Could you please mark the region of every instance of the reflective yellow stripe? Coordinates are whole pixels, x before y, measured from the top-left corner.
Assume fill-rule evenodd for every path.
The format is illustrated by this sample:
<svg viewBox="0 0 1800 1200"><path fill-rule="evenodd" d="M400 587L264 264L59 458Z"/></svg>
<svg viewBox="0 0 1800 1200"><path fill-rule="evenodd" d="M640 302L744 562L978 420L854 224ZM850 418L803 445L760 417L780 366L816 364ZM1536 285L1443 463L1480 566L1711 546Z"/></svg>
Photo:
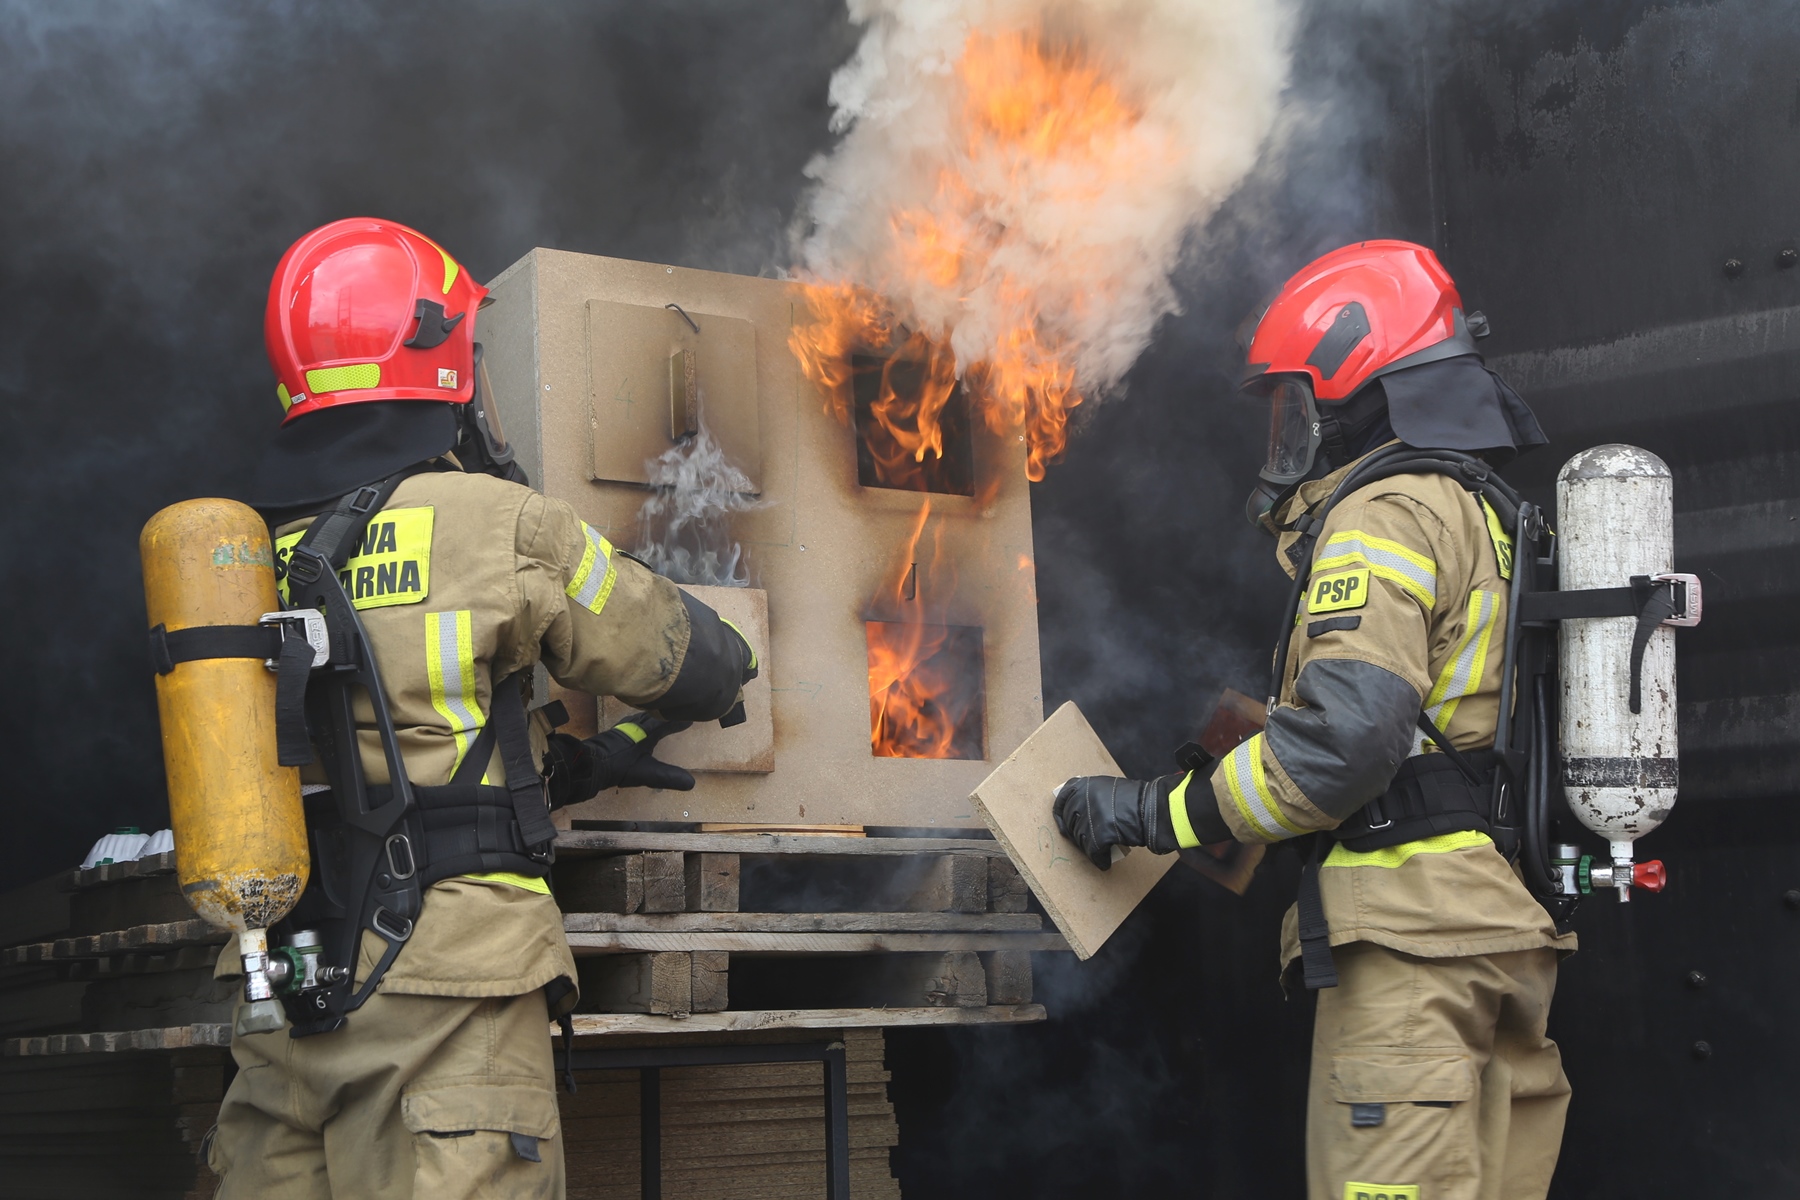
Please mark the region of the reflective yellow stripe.
<svg viewBox="0 0 1800 1200"><path fill-rule="evenodd" d="M349 390L371 389L379 386L381 378L381 366L375 362L310 370L306 372L307 386L312 393L328 393Z"/></svg>
<svg viewBox="0 0 1800 1200"><path fill-rule="evenodd" d="M640 726L633 722L622 722L612 727L626 736L634 743L642 743L647 737L646 731Z"/></svg>
<svg viewBox="0 0 1800 1200"><path fill-rule="evenodd" d="M1502 578L1510 581L1513 575L1514 547L1513 540L1501 524L1498 515L1483 497L1478 497L1478 502L1484 514L1487 528L1495 550L1499 572Z"/></svg>
<svg viewBox="0 0 1800 1200"><path fill-rule="evenodd" d="M616 581L616 568L612 562L613 545L589 525L583 522L582 528L586 543L583 556L572 579L565 590L568 595L597 615L601 613Z"/></svg>
<svg viewBox="0 0 1800 1200"><path fill-rule="evenodd" d="M546 896L551 894L547 881L543 878L503 872L466 875L465 878L503 883Z"/></svg>
<svg viewBox="0 0 1800 1200"><path fill-rule="evenodd" d="M733 629L744 642L751 655L749 666L752 670L759 666L754 648L739 626L727 618L720 617L721 622Z"/></svg>
<svg viewBox="0 0 1800 1200"><path fill-rule="evenodd" d="M292 407L293 401L284 384L278 382L277 391L277 397L283 408L284 412L288 410Z"/></svg>
<svg viewBox="0 0 1800 1200"><path fill-rule="evenodd" d="M1186 773L1170 794L1169 801L1171 820L1177 838L1178 848L1193 848L1201 844L1193 828L1187 806L1187 788L1193 777L1193 771Z"/></svg>
<svg viewBox="0 0 1800 1200"><path fill-rule="evenodd" d="M1364 867L1397 868L1418 854L1439 854L1493 843L1488 835L1475 831L1465 831L1431 837L1373 851L1359 852L1349 850L1341 843L1333 846L1323 865L1327 867Z"/></svg>
<svg viewBox="0 0 1800 1200"><path fill-rule="evenodd" d="M1500 593L1478 589L1470 594L1465 632L1454 653L1446 663L1426 700L1425 711L1435 725L1446 732L1461 699L1480 691L1501 601ZM1427 740L1423 732L1415 734L1412 754L1426 753Z"/></svg>
<svg viewBox="0 0 1800 1200"><path fill-rule="evenodd" d="M449 726L455 738L456 758L452 774L468 751L473 735L484 723L477 697L471 610L426 614L426 658L432 706Z"/></svg>
<svg viewBox="0 0 1800 1200"><path fill-rule="evenodd" d="M1248 825L1271 840L1281 840L1306 832L1285 819L1268 787L1261 752L1265 734L1259 733L1238 746L1225 760L1225 774L1229 792L1240 815Z"/></svg>
<svg viewBox="0 0 1800 1200"><path fill-rule="evenodd" d="M1312 567L1315 574L1353 565L1367 565L1374 575L1398 584L1428 607L1434 606L1436 599L1436 566L1433 560L1393 540L1376 537L1359 530L1346 530L1330 536Z"/></svg>

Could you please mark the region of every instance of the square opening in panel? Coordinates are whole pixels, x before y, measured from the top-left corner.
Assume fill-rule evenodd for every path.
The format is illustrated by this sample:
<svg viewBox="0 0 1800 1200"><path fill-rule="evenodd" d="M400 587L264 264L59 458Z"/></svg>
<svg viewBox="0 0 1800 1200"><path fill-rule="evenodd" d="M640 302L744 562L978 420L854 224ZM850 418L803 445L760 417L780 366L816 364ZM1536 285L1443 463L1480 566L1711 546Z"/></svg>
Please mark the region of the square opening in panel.
<svg viewBox="0 0 1800 1200"><path fill-rule="evenodd" d="M935 375L926 361L855 354L851 359L857 447L858 482L863 486L970 496L974 495L974 470L970 407L967 393L960 381Z"/></svg>
<svg viewBox="0 0 1800 1200"><path fill-rule="evenodd" d="M980 627L905 622L867 621L866 628L870 694L871 752L876 757L935 758L981 760L984 756L983 716L985 705L983 638Z"/></svg>

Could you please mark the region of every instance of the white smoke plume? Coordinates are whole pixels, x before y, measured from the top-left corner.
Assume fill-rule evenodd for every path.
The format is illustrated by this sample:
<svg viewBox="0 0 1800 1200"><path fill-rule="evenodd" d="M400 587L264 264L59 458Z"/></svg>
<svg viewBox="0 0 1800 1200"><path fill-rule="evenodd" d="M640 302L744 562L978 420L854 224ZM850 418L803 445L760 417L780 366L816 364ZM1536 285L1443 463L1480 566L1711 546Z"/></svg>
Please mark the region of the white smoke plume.
<svg viewBox="0 0 1800 1200"><path fill-rule="evenodd" d="M730 462L702 420L699 431L645 464L652 493L640 508L638 557L657 572L680 584L745 587L752 581L739 543L731 536L730 514L761 508L767 503L753 495L754 486L744 472Z"/></svg>
<svg viewBox="0 0 1800 1200"><path fill-rule="evenodd" d="M807 167L815 182L795 231L800 272L819 281L854 284L885 297L900 322L952 347L960 374L973 364L1018 361L1021 330L1072 372L1072 404L1116 389L1163 317L1179 308L1171 278L1190 232L1212 215L1253 166L1274 129L1288 73L1293 7L1285 0L847 0L852 20L865 27L857 52L832 78L830 94L840 145ZM1048 79L1035 82L1024 58L1052 64Z"/></svg>

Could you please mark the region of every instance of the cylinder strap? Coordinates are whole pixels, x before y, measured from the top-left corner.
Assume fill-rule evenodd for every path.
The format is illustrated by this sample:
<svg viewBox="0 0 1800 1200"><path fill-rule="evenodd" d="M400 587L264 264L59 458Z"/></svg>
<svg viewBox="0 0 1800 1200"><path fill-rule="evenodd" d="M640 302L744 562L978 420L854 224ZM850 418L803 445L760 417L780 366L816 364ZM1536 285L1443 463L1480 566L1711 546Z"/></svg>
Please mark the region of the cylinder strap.
<svg viewBox="0 0 1800 1200"><path fill-rule="evenodd" d="M265 660L278 659L282 649L283 632L279 627L266 625L219 625L197 626L171 631L159 623L148 632L152 668L160 675L170 674L179 663L199 660L248 658Z"/></svg>

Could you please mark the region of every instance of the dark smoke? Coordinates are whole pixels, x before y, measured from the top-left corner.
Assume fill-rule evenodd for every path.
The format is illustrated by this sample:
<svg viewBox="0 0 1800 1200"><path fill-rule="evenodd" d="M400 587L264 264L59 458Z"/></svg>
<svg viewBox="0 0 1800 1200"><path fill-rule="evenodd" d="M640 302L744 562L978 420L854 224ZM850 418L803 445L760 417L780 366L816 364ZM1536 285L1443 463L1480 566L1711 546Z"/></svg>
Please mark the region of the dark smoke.
<svg viewBox="0 0 1800 1200"><path fill-rule="evenodd" d="M136 549L137 530L156 509L187 496L244 493L256 450L279 416L260 340L265 287L281 251L304 230L345 215L382 214L426 230L487 279L536 245L756 274L776 268L804 163L828 144L825 83L854 42L839 2L818 0L778 5L446 2L432 4L160 2L92 6L10 0L0 4L0 387L11 451L0 553L10 684L1 708L10 747L3 878L22 881L75 863L97 835L120 823L159 828L166 820Z"/></svg>
<svg viewBox="0 0 1800 1200"><path fill-rule="evenodd" d="M431 5L143 0L107 6L0 0L0 399L12 450L0 544L9 687L1 711L9 745L3 878L18 883L70 866L111 825L161 826L166 816L134 539L154 510L184 497L245 492L255 449L279 415L259 338L265 287L280 252L307 228L353 213L383 214L427 230L487 279L535 245L750 273L787 267L785 235L812 156L830 147L826 81L857 41L838 0L768 3L443 0ZM1294 268L1345 240L1396 235L1446 247L1429 93L1475 36L1540 20L1609 48L1650 6L1641 0L1580 5L1600 19L1574 23L1571 4L1411 0L1312 0L1299 34L1280 146L1191 244L1178 280L1184 311L1165 320L1120 399L1089 409L1065 459L1034 492L1046 708L1076 698L1130 773L1157 775L1226 685L1258 695L1283 584L1269 546L1239 515L1262 449L1262 415L1233 402L1237 327ZM1275 929L1292 888L1291 859L1276 859L1240 902L1177 870L1094 963L1040 957L1041 994L1057 1019L1028 1030L891 1036L905 1141L895 1163L913 1196L1297 1196L1307 1007L1282 1001L1274 983Z"/></svg>

